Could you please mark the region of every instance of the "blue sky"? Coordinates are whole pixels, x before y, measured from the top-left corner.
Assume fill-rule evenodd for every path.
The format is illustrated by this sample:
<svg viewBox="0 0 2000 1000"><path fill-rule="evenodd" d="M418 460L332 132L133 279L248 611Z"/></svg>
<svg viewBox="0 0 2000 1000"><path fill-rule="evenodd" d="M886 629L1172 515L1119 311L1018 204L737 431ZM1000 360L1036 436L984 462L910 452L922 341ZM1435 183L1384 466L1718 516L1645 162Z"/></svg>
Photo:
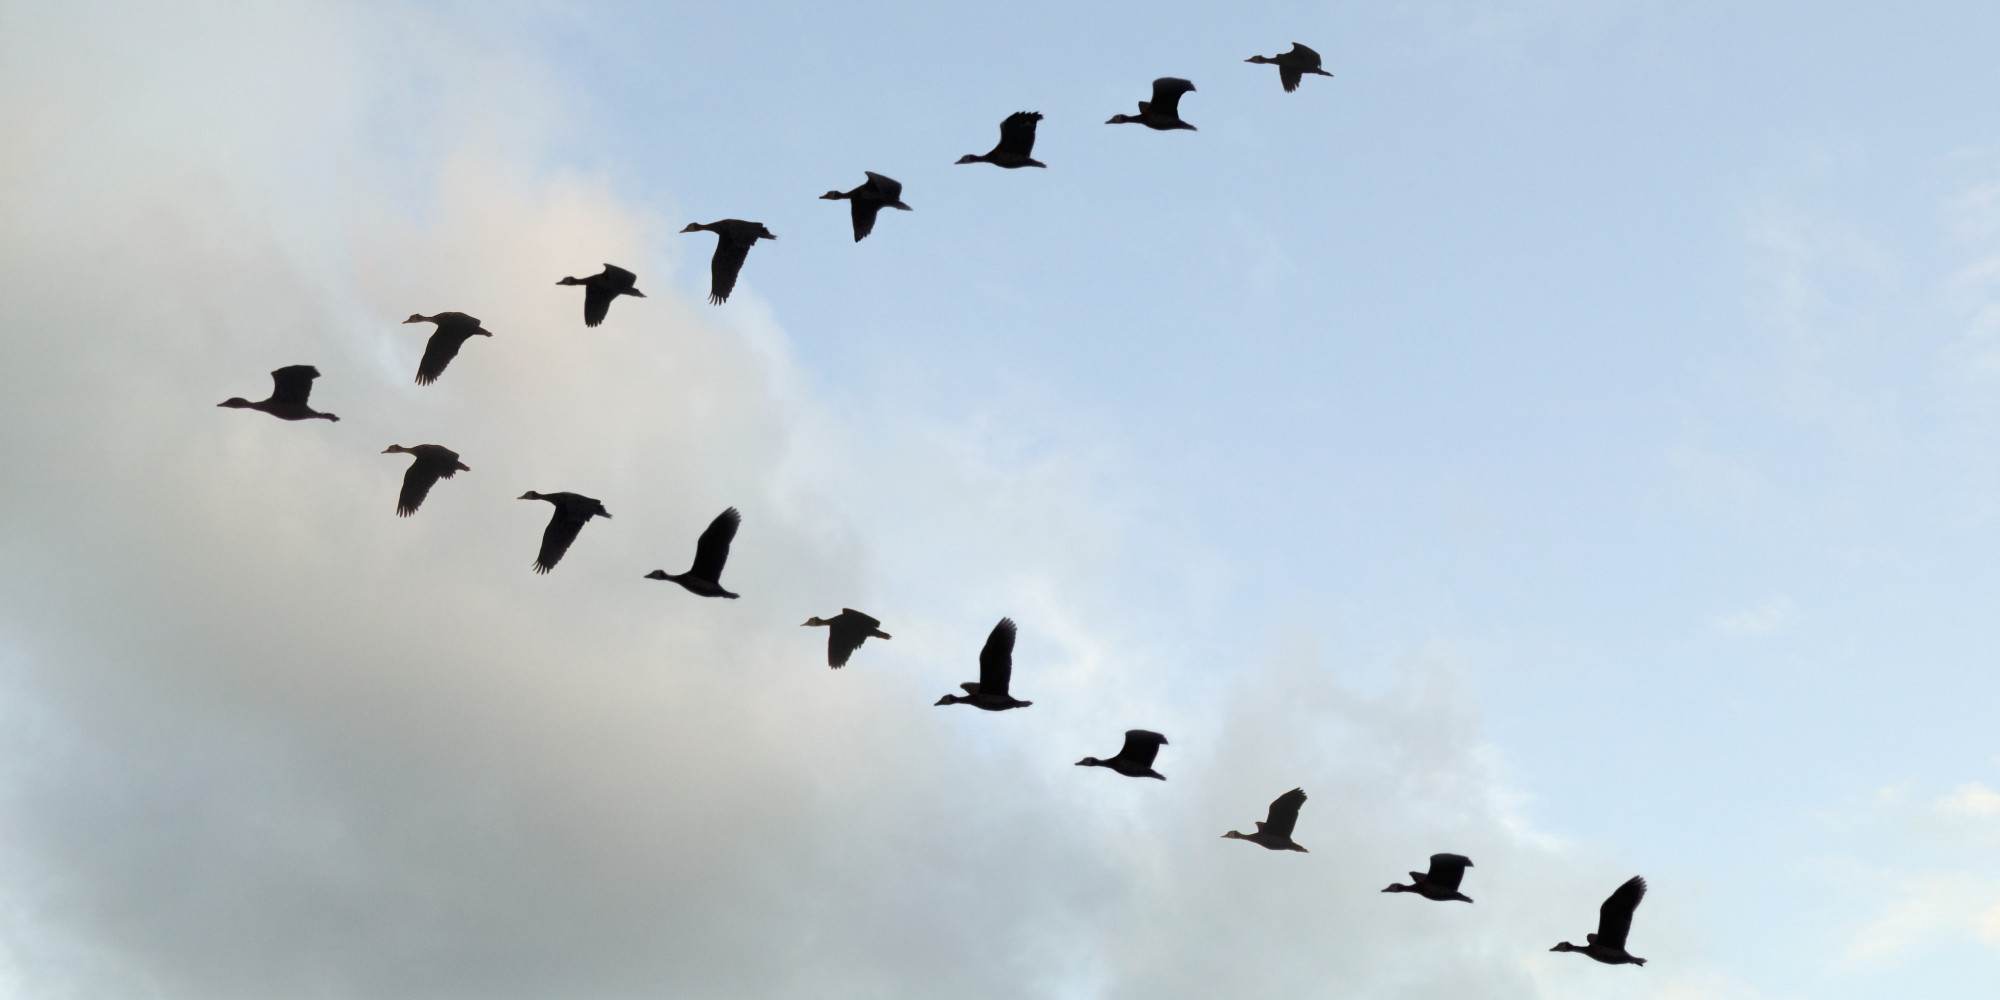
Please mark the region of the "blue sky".
<svg viewBox="0 0 2000 1000"><path fill-rule="evenodd" d="M121 6L0 9L6 397L7 504L0 551L24 571L0 593L14 776L0 835L18 870L6 985L17 995L532 995L1066 995L1266 989L1321 996L1957 996L2000 973L2000 769L1991 738L2000 394L2000 134L1988 48L2000 11L1977 5L1435 3L1388 5L906 7L220 4L170 17ZM730 503L746 511L732 608L673 599L638 582ZM1001 613L1021 619L1026 713L927 715ZM1644 971L1544 955L1630 873L1653 882L1633 937ZM541 515L509 500L525 489L589 492L615 512L547 582L523 569ZM474 467L411 523L383 517L394 482L374 453L413 435L451 445ZM1435 849L1474 855L1475 911L1443 916L1369 893ZM1169 733L1166 790L1082 783L1067 765L1137 724ZM1293 860L1209 842L1301 783L1323 848ZM340 425L293 426L211 407L304 360ZM499 332L419 391L407 313L468 310ZM795 623L848 603L899 635L825 677ZM727 216L770 225L728 306L702 304L711 238L679 227ZM553 278L611 260L635 269L647 293L586 333ZM1014 110L1041 110L1040 172L953 165ZM1186 134L1104 126L1163 74L1190 77ZM844 208L816 195L890 174L912 207L852 244ZM1247 55L1313 45L1336 75L1287 94ZM753 800L773 831L725 837ZM836 860L821 845L844 834L871 846Z"/></svg>

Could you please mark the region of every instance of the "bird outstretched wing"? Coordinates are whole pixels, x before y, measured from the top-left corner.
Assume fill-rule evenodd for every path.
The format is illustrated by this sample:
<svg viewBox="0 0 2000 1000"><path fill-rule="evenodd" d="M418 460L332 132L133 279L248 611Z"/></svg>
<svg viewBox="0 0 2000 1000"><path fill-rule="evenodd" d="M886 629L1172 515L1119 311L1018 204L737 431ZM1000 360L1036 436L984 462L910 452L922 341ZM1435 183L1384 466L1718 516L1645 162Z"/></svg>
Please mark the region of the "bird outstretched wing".
<svg viewBox="0 0 2000 1000"><path fill-rule="evenodd" d="M1307 797L1301 788L1295 788L1274 800L1270 805L1266 820L1262 827L1263 831L1289 839L1295 827L1301 808Z"/></svg>
<svg viewBox="0 0 2000 1000"><path fill-rule="evenodd" d="M719 584L721 575L728 557L730 546L740 524L741 516L737 508L730 507L715 518L698 539L694 561L689 574Z"/></svg>
<svg viewBox="0 0 2000 1000"><path fill-rule="evenodd" d="M419 455L406 471L400 493L397 514L403 517L411 516L418 510L431 489L441 476L436 464Z"/></svg>
<svg viewBox="0 0 2000 1000"><path fill-rule="evenodd" d="M1599 929L1595 940L1597 944L1616 949L1624 949L1635 910L1646 894L1647 885L1643 877L1635 876L1617 888L1601 905Z"/></svg>
<svg viewBox="0 0 2000 1000"><path fill-rule="evenodd" d="M420 385L429 385L440 376L472 333L461 329L441 324L428 340L424 354L421 359L415 381Z"/></svg>
<svg viewBox="0 0 2000 1000"><path fill-rule="evenodd" d="M547 574L560 560L577 537L587 518L574 516L560 503L545 530L540 550L534 568L537 573Z"/></svg>
<svg viewBox="0 0 2000 1000"><path fill-rule="evenodd" d="M605 320L611 303L616 296L616 292L594 281L586 285L584 311L586 327L597 327Z"/></svg>
<svg viewBox="0 0 2000 1000"><path fill-rule="evenodd" d="M1037 123L1044 117L1038 112L1023 112L1012 113L1000 124L1001 139L993 152L1025 157L1031 155L1035 140Z"/></svg>
<svg viewBox="0 0 2000 1000"><path fill-rule="evenodd" d="M855 197L850 203L854 239L857 243L872 233L878 213L883 206L880 201L870 201Z"/></svg>
<svg viewBox="0 0 2000 1000"><path fill-rule="evenodd" d="M1183 78L1163 77L1153 81L1151 108L1156 112L1178 117L1178 103L1183 94L1194 89L1194 85L1188 80Z"/></svg>
<svg viewBox="0 0 2000 1000"><path fill-rule="evenodd" d="M1167 738L1157 732L1135 729L1125 732L1125 741L1119 756L1148 768L1152 766L1160 746L1167 743Z"/></svg>
<svg viewBox="0 0 2000 1000"><path fill-rule="evenodd" d="M980 654L980 693L1004 696L1008 694L1011 676L1011 657L1016 637L1016 625L1012 619L1003 617L995 626Z"/></svg>
<svg viewBox="0 0 2000 1000"><path fill-rule="evenodd" d="M1471 865L1470 859L1461 855L1445 853L1431 855L1430 868L1425 880L1450 890L1457 890L1461 884L1465 868Z"/></svg>
<svg viewBox="0 0 2000 1000"><path fill-rule="evenodd" d="M321 375L313 365L291 365L270 372L273 382L272 402L280 404L303 406L307 404L313 381Z"/></svg>
<svg viewBox="0 0 2000 1000"><path fill-rule="evenodd" d="M754 239L734 238L726 233L718 233L718 244L711 261L711 286L710 303L718 305L726 302L736 283L739 273L745 262Z"/></svg>

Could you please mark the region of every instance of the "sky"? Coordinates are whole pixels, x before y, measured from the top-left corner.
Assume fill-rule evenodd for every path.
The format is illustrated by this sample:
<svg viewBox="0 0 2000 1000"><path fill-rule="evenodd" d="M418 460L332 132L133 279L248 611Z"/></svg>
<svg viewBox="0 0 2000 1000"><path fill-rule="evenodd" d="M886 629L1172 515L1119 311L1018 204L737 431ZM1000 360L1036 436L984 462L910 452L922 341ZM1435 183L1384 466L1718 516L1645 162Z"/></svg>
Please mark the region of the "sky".
<svg viewBox="0 0 2000 1000"><path fill-rule="evenodd" d="M1999 10L1990 5L1416 0L1399 4L802 4L0 3L0 620L0 996L29 998L1300 997L1713 1000L1973 995L2000 976L2000 674L2000 211ZM1001 615L1019 621L1014 713L943 707ZM1629 943L1644 969L1547 952L1593 929L1598 902L1634 873L1651 883ZM702 526L728 505L744 513L719 602L642 579L684 567ZM214 405L299 362L320 368L312 403L343 419L289 423ZM726 306L705 303L711 237L681 227L731 216L769 225ZM548 577L529 571L549 510L524 491L579 491L607 506ZM396 444L444 443L471 467L399 520ZM411 382L427 331L403 317L464 310L488 327L431 387ZM1439 850L1470 855L1467 907L1378 892ZM1016 110L1042 111L1035 171L956 165ZM1164 74L1191 78L1186 133L1104 126ZM1161 784L1073 766L1137 726L1166 733ZM900 179L908 204L857 245L838 202L870 169ZM1222 841L1292 786L1308 791L1293 854ZM892 633L830 672L812 615L870 612ZM640 276L595 330L561 278L612 261ZM1312 45L1333 73L1288 94L1246 56Z"/></svg>

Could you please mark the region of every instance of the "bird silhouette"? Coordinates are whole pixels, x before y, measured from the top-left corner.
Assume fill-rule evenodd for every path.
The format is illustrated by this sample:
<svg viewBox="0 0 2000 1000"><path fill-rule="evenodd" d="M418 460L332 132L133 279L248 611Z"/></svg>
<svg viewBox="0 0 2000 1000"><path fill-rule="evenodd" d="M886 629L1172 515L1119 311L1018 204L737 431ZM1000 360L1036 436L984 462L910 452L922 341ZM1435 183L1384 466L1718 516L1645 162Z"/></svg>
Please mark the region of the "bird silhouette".
<svg viewBox="0 0 2000 1000"><path fill-rule="evenodd" d="M312 365L292 365L272 371L273 389L268 399L252 402L240 397L232 397L216 405L228 408L247 408L260 411L288 421L311 419L340 420L336 415L313 410L307 403L313 380L321 376L319 371Z"/></svg>
<svg viewBox="0 0 2000 1000"><path fill-rule="evenodd" d="M1408 884L1393 883L1381 891L1391 893L1415 893L1435 901L1463 901L1469 903L1474 901L1458 890L1466 868L1474 865L1466 856L1448 853L1440 853L1431 855L1429 873L1410 871L1412 882Z"/></svg>
<svg viewBox="0 0 2000 1000"><path fill-rule="evenodd" d="M1118 114L1107 120L1106 124L1138 123L1155 130L1196 130L1195 126L1180 119L1178 112L1178 105L1182 95L1196 89L1190 81L1182 78L1164 77L1153 81L1152 101L1138 101L1139 115Z"/></svg>
<svg viewBox="0 0 2000 1000"><path fill-rule="evenodd" d="M749 251L758 239L777 239L762 223L731 219L724 219L711 223L691 223L680 232L710 231L718 235L718 243L711 261L711 291L709 299L711 304L721 305L728 299Z"/></svg>
<svg viewBox="0 0 2000 1000"><path fill-rule="evenodd" d="M968 704L987 711L1000 711L1029 706L1032 702L1015 699L1009 692L1012 667L1011 658L1016 636L1016 626L1011 618L1002 618L992 631L980 654L980 681L960 684L967 693L963 696L947 694L934 705Z"/></svg>
<svg viewBox="0 0 2000 1000"><path fill-rule="evenodd" d="M547 494L530 491L517 498L524 500L541 500L554 504L555 510L545 531L534 570L542 575L550 572L575 540L584 524L594 516L600 516L608 519L612 516L598 500L574 493L562 492Z"/></svg>
<svg viewBox="0 0 2000 1000"><path fill-rule="evenodd" d="M836 669L843 667L858 648L869 638L891 639L890 635L879 630L880 621L853 609L843 608L841 614L831 619L823 619L815 616L802 623L802 627L828 627L827 659L829 667Z"/></svg>
<svg viewBox="0 0 2000 1000"><path fill-rule="evenodd" d="M1225 839L1240 839L1250 841L1271 850L1289 850L1306 853L1307 849L1290 840L1300 809L1307 797L1301 788L1296 788L1274 799L1269 807L1267 819L1256 823L1257 833L1246 835L1232 829L1221 836Z"/></svg>
<svg viewBox="0 0 2000 1000"><path fill-rule="evenodd" d="M417 511L438 479L451 479L458 471L471 471L460 460L458 453L437 444L425 444L409 447L393 444L381 454L403 453L412 455L414 459L406 471L399 496L397 516L408 517Z"/></svg>
<svg viewBox="0 0 2000 1000"><path fill-rule="evenodd" d="M847 192L830 191L819 197L823 200L850 200L854 241L859 242L871 233L880 209L887 207L910 211L910 207L900 200L901 184L891 178L866 170L867 182Z"/></svg>
<svg viewBox="0 0 2000 1000"><path fill-rule="evenodd" d="M1092 766L1109 768L1124 776L1137 778L1144 777L1166 780L1165 776L1154 770L1152 766L1160 747L1168 742L1166 737L1156 732L1138 729L1126 731L1123 747L1115 757L1103 760L1088 756L1077 762L1077 766Z"/></svg>
<svg viewBox="0 0 2000 1000"><path fill-rule="evenodd" d="M671 575L662 570L651 571L645 578L675 582L693 594L706 597L737 598L741 596L723 588L720 579L732 541L740 525L741 517L737 509L731 506L715 518L698 538L693 565L686 573Z"/></svg>
<svg viewBox="0 0 2000 1000"><path fill-rule="evenodd" d="M1244 61L1255 64L1270 64L1279 66L1282 88L1288 93L1296 90L1304 73L1330 77L1334 75L1321 69L1321 57L1315 50L1294 41L1291 50L1272 57L1255 55Z"/></svg>
<svg viewBox="0 0 2000 1000"><path fill-rule="evenodd" d="M483 329L479 319L463 313L447 311L431 316L413 314L403 323L410 324L425 322L435 323L436 328L428 341L419 365L415 381L420 385L429 385L440 376L467 340L474 336L494 336L491 332Z"/></svg>
<svg viewBox="0 0 2000 1000"><path fill-rule="evenodd" d="M1000 124L1001 138L994 148L986 154L966 154L955 163L959 165L983 162L1009 169L1025 167L1046 167L1045 163L1036 160L1031 157L1036 135L1036 125L1043 117L1040 113L1023 111L1011 114Z"/></svg>
<svg viewBox="0 0 2000 1000"><path fill-rule="evenodd" d="M1635 876L1618 887L1601 905L1599 927L1596 933L1586 935L1587 945L1580 947L1564 940L1549 950L1559 952L1579 952L1601 963L1645 965L1646 960L1629 954L1626 949L1626 942L1635 910L1646 894L1647 884L1642 877Z"/></svg>
<svg viewBox="0 0 2000 1000"><path fill-rule="evenodd" d="M565 286L583 285L586 291L584 318L587 327L596 327L604 321L611 303L616 297L623 295L645 297L644 293L635 288L636 274L606 262L602 271L584 278L567 276L556 283Z"/></svg>

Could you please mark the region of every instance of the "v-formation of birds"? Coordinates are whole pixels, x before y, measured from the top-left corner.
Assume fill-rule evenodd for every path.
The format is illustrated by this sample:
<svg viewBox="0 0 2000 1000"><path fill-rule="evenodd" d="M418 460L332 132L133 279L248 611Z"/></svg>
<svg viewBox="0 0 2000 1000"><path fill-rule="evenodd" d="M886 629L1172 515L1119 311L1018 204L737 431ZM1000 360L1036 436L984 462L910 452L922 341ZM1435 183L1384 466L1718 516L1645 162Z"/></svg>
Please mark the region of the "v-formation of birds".
<svg viewBox="0 0 2000 1000"><path fill-rule="evenodd" d="M1012 659L1017 630L1014 620L1002 617L979 653L979 680L961 683L964 694L944 694L936 705L966 704L992 713L1032 706L1011 693ZM644 578L674 583L696 596L734 599L741 596L723 587L721 577L742 518L733 506L717 516L698 537L691 567L678 575L655 569ZM1632 917L1648 886L1636 876L1619 886L1601 905L1599 927L1582 946L1560 941L1551 951L1581 953L1603 964L1646 964L1624 948ZM613 517L600 500L570 492L542 493L530 490L518 499L545 501L554 508L532 568L538 574L551 573L591 519ZM778 239L762 223L724 218L712 223L690 223L682 233L711 232L719 238L711 261L710 303L725 304L756 241ZM434 324L414 380L421 386L435 382L470 338L495 336L478 319L459 311L412 315L405 323ZM470 471L457 453L439 444L391 445L383 452L412 455L397 501L397 516L414 516L437 481ZM272 371L273 393L261 402L232 397L218 406L254 409L288 421L340 418L307 405L318 370L310 365L292 365ZM884 175L865 170L866 182L848 191L830 190L821 199L849 201L853 238L857 243L872 234L881 209L913 210L902 201L902 184ZM1185 78L1163 77L1153 81L1151 99L1138 102L1138 115L1115 114L1105 124L1140 124L1157 131L1197 130L1180 117L1180 99L1197 88ZM1048 166L1032 157L1039 112L1009 114L1000 124L1000 140L989 153L964 155L957 164L986 163L1009 169ZM1428 872L1410 871L1410 883L1392 883L1384 893L1413 893L1433 901L1473 902L1459 888L1472 861L1461 854L1433 853ZM643 296L633 272L608 263L595 275L562 278L557 285L584 287L584 324L594 328L603 323L615 298ZM1275 798L1252 834L1229 830L1222 838L1244 840L1274 851L1308 852L1291 838L1307 796L1299 787ZM834 619L809 618L802 626L828 628L827 666L841 669L869 638L891 639L876 618L845 607ZM1115 757L1084 757L1076 766L1105 768L1125 777L1167 780L1153 765L1168 737L1151 730L1131 729ZM1278 66L1284 91L1296 91L1304 75L1328 76L1316 51L1298 43L1276 56L1252 56L1245 62Z"/></svg>

